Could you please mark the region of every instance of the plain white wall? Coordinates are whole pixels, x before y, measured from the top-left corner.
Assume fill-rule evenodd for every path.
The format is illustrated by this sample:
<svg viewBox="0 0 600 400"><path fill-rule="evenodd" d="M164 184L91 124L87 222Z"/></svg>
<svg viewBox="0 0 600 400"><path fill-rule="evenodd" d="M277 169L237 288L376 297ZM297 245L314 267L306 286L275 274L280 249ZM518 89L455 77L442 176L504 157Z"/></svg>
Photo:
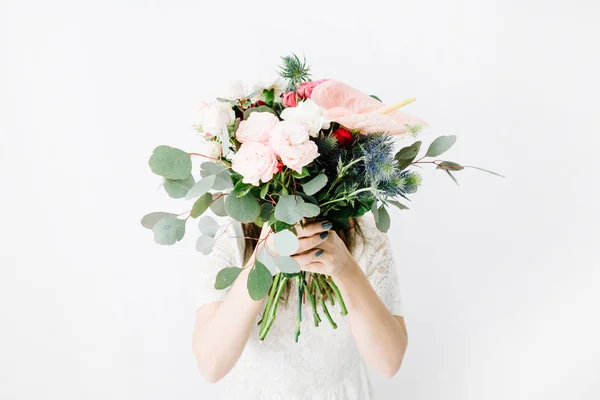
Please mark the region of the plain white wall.
<svg viewBox="0 0 600 400"><path fill-rule="evenodd" d="M221 387L202 383L190 350L195 282L202 258L195 252L192 237L170 249L154 245L150 233L139 226L139 217L152 210L185 210L186 204L168 199L145 163L154 146L165 143L192 150L198 142L190 129L189 111L198 100L212 96L234 79L259 77L274 68L281 54L306 53L316 77L335 77L389 101L418 96L409 111L429 120L433 127L421 136L427 143L440 134L457 134L460 140L445 158L498 171L509 177L505 180L474 171L457 172L462 187L456 187L442 172L424 169L424 185L413 198L411 211L394 213L392 230L410 339L409 349L400 373L391 380L374 378L380 399L488 399L600 399L598 180L596 154L598 140L598 3L594 1L420 1L416 2L238 1L92 1L1 1L0 201L2 205L0 268L0 398L8 400L35 399L214 399Z"/></svg>

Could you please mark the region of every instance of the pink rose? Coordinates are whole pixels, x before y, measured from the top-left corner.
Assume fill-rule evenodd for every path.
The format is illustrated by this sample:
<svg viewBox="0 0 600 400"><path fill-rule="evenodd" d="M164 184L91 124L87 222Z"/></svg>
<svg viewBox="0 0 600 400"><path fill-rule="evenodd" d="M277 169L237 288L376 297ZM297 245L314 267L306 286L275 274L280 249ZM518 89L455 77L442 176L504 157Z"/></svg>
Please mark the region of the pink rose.
<svg viewBox="0 0 600 400"><path fill-rule="evenodd" d="M241 121L239 126L235 134L237 140L242 143L251 141L262 142L267 142L270 136L270 132L280 120L275 115L269 112L256 112L251 113L247 120Z"/></svg>
<svg viewBox="0 0 600 400"><path fill-rule="evenodd" d="M297 105L297 100L296 96L297 96L296 92L290 91L288 91L282 95L282 104L286 107L296 107Z"/></svg>
<svg viewBox="0 0 600 400"><path fill-rule="evenodd" d="M305 127L287 121L280 121L277 125L271 132L270 144L272 148L281 159L284 165L300 173L303 167L307 165L319 156L317 145L313 141L309 140L309 134Z"/></svg>
<svg viewBox="0 0 600 400"><path fill-rule="evenodd" d="M321 80L306 82L298 86L297 90L297 94L298 94L300 98L307 99L311 98L312 93L315 87L326 81L328 81L328 79L321 79Z"/></svg>
<svg viewBox="0 0 600 400"><path fill-rule="evenodd" d="M258 187L260 179L263 183L271 180L273 176L278 170L278 161L275 154L271 148L264 144L259 142L244 142L232 159L232 169L236 172L242 175L244 183L248 183Z"/></svg>

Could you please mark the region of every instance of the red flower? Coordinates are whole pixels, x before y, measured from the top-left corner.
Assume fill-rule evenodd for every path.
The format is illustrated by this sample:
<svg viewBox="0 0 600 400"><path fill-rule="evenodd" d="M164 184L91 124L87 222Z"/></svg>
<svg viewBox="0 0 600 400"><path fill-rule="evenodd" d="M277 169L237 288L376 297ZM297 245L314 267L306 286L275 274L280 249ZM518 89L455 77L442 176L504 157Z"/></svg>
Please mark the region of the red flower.
<svg viewBox="0 0 600 400"><path fill-rule="evenodd" d="M290 91L288 91L282 95L282 102L285 107L296 107L297 105L296 92Z"/></svg>
<svg viewBox="0 0 600 400"><path fill-rule="evenodd" d="M353 143L354 139L351 133L351 132L344 128L339 128L333 132L333 136L337 139L339 143L342 148L346 147Z"/></svg>
<svg viewBox="0 0 600 400"><path fill-rule="evenodd" d="M307 99L311 98L312 93L315 87L316 87L322 83L327 81L330 79L321 79L321 80L305 82L298 86L297 91L298 96L303 99Z"/></svg>
<svg viewBox="0 0 600 400"><path fill-rule="evenodd" d="M277 165L277 172L281 172L283 169L284 165L282 161L279 161Z"/></svg>

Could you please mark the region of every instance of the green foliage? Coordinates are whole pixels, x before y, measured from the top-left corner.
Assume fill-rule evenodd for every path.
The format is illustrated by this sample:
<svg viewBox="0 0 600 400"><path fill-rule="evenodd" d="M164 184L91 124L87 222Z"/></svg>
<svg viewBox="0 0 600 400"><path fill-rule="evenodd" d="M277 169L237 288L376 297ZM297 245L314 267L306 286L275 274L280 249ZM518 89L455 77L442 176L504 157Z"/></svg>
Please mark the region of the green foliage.
<svg viewBox="0 0 600 400"><path fill-rule="evenodd" d="M279 73L281 77L288 80L288 90L294 90L302 83L310 80L310 67L307 65L305 56L301 61L295 53L291 55L282 57L282 64L279 68Z"/></svg>
<svg viewBox="0 0 600 400"><path fill-rule="evenodd" d="M450 135L448 136L441 136L435 139L430 145L425 156L430 157L436 157L440 155L452 147L456 141L456 135Z"/></svg>
<svg viewBox="0 0 600 400"><path fill-rule="evenodd" d="M145 215L141 220L141 222L142 226L148 229L152 230L154 226L157 223L162 219L168 216L174 217L178 216L176 214L164 212L155 212Z"/></svg>
<svg viewBox="0 0 600 400"><path fill-rule="evenodd" d="M210 175L201 179L193 185L184 198L187 200L199 197L207 193L215 185L216 175Z"/></svg>
<svg viewBox="0 0 600 400"><path fill-rule="evenodd" d="M181 180L165 179L163 185L168 195L172 198L176 198L176 199L185 197L189 190L195 183L194 177L191 175L185 179Z"/></svg>
<svg viewBox="0 0 600 400"><path fill-rule="evenodd" d="M179 149L164 145L155 148L148 162L151 169L154 173L165 178L180 180L188 178L191 174L192 166L190 156L189 154Z"/></svg>
<svg viewBox="0 0 600 400"><path fill-rule="evenodd" d="M381 205L378 210L375 222L376 222L376 226L379 230L383 232L387 232L389 230L390 226L390 217L388 212L385 206Z"/></svg>
<svg viewBox="0 0 600 400"><path fill-rule="evenodd" d="M249 194L241 197L237 197L237 192L233 191L227 196L225 203L225 208L229 216L238 221L244 223L253 222L260 214L260 207L256 198Z"/></svg>
<svg viewBox="0 0 600 400"><path fill-rule="evenodd" d="M212 251L216 242L215 238L207 235L201 235L197 240L196 245L196 249L203 254L206 255L210 254Z"/></svg>
<svg viewBox="0 0 600 400"><path fill-rule="evenodd" d="M214 238L220 226L215 220L215 219L210 216L203 216L199 221L199 229L201 233L210 237Z"/></svg>
<svg viewBox="0 0 600 400"><path fill-rule="evenodd" d="M277 267L281 272L289 274L294 274L300 272L300 267L296 260L289 256L278 256L274 257Z"/></svg>
<svg viewBox="0 0 600 400"><path fill-rule="evenodd" d="M247 287L250 297L255 301L259 300L265 296L268 292L271 286L273 279L272 275L268 268L263 264L259 261L256 261L254 267L250 271L248 276Z"/></svg>
<svg viewBox="0 0 600 400"><path fill-rule="evenodd" d="M408 207L397 201L393 200L385 200L388 201L386 202L395 206L399 209L402 210L409 209Z"/></svg>
<svg viewBox="0 0 600 400"><path fill-rule="evenodd" d="M227 216L227 213L225 209L225 196L223 195L219 196L219 194L215 194L217 195L213 195L213 201L210 205L210 208L213 213L218 216L221 217Z"/></svg>
<svg viewBox="0 0 600 400"><path fill-rule="evenodd" d="M479 167L471 166L465 166L465 168L471 168L486 172L503 178L507 178L506 177L502 175Z"/></svg>
<svg viewBox="0 0 600 400"><path fill-rule="evenodd" d="M265 103L267 106L272 108L274 103L274 89L266 90L266 89L262 92Z"/></svg>
<svg viewBox="0 0 600 400"><path fill-rule="evenodd" d="M396 167L399 170L403 170L411 164L419 153L422 142L421 141L417 141L409 146L403 148L395 154L395 158L397 162Z"/></svg>
<svg viewBox="0 0 600 400"><path fill-rule="evenodd" d="M313 195L322 189L326 185L328 180L326 174L319 174L307 182L302 185L304 192L308 195Z"/></svg>
<svg viewBox="0 0 600 400"><path fill-rule="evenodd" d="M215 181L212 188L215 190L225 190L233 187L230 171L228 166L222 162L203 162L201 165L201 177L206 178L212 175L216 175Z"/></svg>
<svg viewBox="0 0 600 400"><path fill-rule="evenodd" d="M171 245L182 239L185 233L185 221L170 215L159 220L152 228L155 242L162 245Z"/></svg>
<svg viewBox="0 0 600 400"><path fill-rule="evenodd" d="M439 163L436 169L441 169L455 171L459 171L464 169L464 167L457 163L448 161L444 161L440 163Z"/></svg>
<svg viewBox="0 0 600 400"><path fill-rule="evenodd" d="M374 95L371 95L369 96L376 100L380 102L382 102L382 101L378 96Z"/></svg>
<svg viewBox="0 0 600 400"><path fill-rule="evenodd" d="M235 267L227 267L220 270L217 275L215 280L214 289L221 290L225 289L233 284L239 275L242 271L242 269Z"/></svg>
<svg viewBox="0 0 600 400"><path fill-rule="evenodd" d="M294 254L298 250L299 246L299 241L296 235L289 230L283 230L276 233L273 238L273 244L279 256L288 256Z"/></svg>
<svg viewBox="0 0 600 400"><path fill-rule="evenodd" d="M267 106L259 106L257 107L251 107L244 111L244 120L247 120L252 113L255 112L268 112L273 114L277 116L277 113L271 107Z"/></svg>
<svg viewBox="0 0 600 400"><path fill-rule="evenodd" d="M203 214L208 208L212 202L212 193L205 193L200 197L196 200L192 207L190 214L191 218L196 218Z"/></svg>

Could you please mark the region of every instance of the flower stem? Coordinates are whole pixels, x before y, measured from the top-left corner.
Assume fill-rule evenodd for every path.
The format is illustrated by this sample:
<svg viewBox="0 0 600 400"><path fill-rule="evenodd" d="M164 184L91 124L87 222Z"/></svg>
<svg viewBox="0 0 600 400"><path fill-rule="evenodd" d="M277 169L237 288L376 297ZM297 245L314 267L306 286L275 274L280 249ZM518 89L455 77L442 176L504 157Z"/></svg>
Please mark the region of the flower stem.
<svg viewBox="0 0 600 400"><path fill-rule="evenodd" d="M326 316L332 326L333 329L337 329L337 325L333 320L330 314L326 304L325 299L321 291L319 286L318 279L316 279L315 282L316 287L318 292L321 293L321 305Z"/></svg>
<svg viewBox="0 0 600 400"><path fill-rule="evenodd" d="M321 320L316 307L316 302L315 297L308 285L306 278L303 283L305 290L311 304L312 310L313 312L314 324L317 328Z"/></svg>
<svg viewBox="0 0 600 400"><path fill-rule="evenodd" d="M260 333L260 340L264 340L267 334L275 319L277 307L282 293L285 286L289 278L287 276L283 276L280 280L275 297L269 312L264 329Z"/></svg>
<svg viewBox="0 0 600 400"><path fill-rule="evenodd" d="M269 297L266 304L260 324L260 334L262 334L265 329L266 325L267 317L272 306L276 291L277 291L279 281L281 277L281 273L277 273L274 277L270 292Z"/></svg>
<svg viewBox="0 0 600 400"><path fill-rule="evenodd" d="M327 282L335 293L340 305L342 315L347 315L348 313L345 303L337 285L335 284L333 280L329 280L331 281L327 281Z"/></svg>
<svg viewBox="0 0 600 400"><path fill-rule="evenodd" d="M301 319L302 309L303 286L303 278L301 274L299 274L296 278L297 282L298 298L298 308L297 313L296 330L295 341L298 342L298 340L300 333L300 326L302 318Z"/></svg>

